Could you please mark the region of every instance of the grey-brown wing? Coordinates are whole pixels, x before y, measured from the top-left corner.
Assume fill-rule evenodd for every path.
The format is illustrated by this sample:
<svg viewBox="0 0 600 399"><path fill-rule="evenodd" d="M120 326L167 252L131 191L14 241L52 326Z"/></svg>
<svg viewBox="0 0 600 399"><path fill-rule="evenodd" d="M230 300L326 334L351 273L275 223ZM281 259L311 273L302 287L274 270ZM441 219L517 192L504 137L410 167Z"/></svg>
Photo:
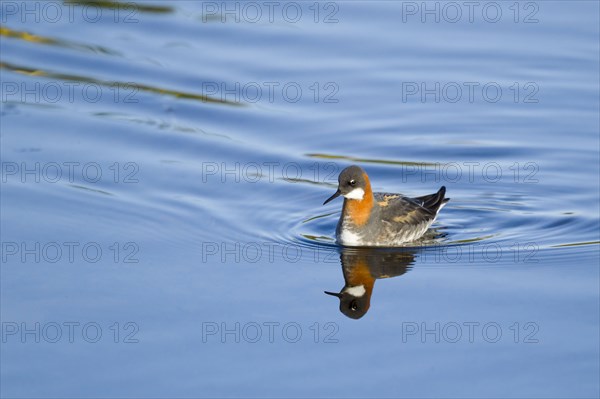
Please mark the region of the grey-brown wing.
<svg viewBox="0 0 600 399"><path fill-rule="evenodd" d="M381 219L393 224L399 224L416 225L433 220L435 216L435 212L423 206L423 202L417 199L414 199L397 194L377 193L374 197L380 206L381 212Z"/></svg>

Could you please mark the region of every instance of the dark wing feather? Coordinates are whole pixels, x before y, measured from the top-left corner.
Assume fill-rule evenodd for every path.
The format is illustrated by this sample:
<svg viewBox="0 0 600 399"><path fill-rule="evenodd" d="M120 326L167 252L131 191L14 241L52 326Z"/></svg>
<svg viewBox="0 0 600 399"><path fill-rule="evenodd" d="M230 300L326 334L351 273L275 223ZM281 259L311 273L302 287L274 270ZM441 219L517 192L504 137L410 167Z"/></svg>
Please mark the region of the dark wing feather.
<svg viewBox="0 0 600 399"><path fill-rule="evenodd" d="M447 198L444 198L446 190L445 186L442 186L437 193L418 197L414 198L414 200L418 201L423 207L429 210L435 214L443 204L447 203L451 199Z"/></svg>

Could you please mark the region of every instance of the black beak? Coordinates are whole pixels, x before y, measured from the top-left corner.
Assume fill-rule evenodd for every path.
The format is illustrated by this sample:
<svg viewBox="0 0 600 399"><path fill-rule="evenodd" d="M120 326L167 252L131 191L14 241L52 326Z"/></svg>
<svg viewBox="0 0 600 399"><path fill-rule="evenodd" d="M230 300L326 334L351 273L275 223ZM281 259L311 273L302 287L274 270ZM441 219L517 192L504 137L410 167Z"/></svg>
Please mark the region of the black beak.
<svg viewBox="0 0 600 399"><path fill-rule="evenodd" d="M335 296L339 298L341 298L343 294L337 293L332 292L324 291L324 293L330 295Z"/></svg>
<svg viewBox="0 0 600 399"><path fill-rule="evenodd" d="M324 205L341 195L341 191L338 189L333 195L326 200L323 204Z"/></svg>

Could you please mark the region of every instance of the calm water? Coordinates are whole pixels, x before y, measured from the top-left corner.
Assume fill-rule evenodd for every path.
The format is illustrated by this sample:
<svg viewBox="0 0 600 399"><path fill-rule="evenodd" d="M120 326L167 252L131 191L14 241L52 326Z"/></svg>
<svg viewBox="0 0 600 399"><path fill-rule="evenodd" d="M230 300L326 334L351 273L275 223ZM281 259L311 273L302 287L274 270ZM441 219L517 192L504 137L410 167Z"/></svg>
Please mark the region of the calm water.
<svg viewBox="0 0 600 399"><path fill-rule="evenodd" d="M1 169L1 396L13 397L599 397L599 369L599 4L593 1L477 2L472 9L462 3L380 2L283 3L151 2L121 7L110 1L92 4L3 2L1 6ZM426 238L406 248L391 250L344 250L334 245L334 232L342 201L321 205L334 191L339 171L352 163L367 169L376 190L424 196L445 185L451 200ZM348 299L326 295L357 284L365 286L368 294L350 312Z"/></svg>

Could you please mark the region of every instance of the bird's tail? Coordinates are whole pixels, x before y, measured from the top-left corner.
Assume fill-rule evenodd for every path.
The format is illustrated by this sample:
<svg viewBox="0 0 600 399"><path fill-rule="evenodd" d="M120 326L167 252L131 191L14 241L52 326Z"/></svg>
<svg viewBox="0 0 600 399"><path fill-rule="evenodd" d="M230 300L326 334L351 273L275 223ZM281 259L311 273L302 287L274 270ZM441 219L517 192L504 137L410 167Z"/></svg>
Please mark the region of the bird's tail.
<svg viewBox="0 0 600 399"><path fill-rule="evenodd" d="M442 186L437 193L417 198L423 201L423 207L429 210L435 214L451 199L449 198L445 198L446 189L445 186Z"/></svg>

